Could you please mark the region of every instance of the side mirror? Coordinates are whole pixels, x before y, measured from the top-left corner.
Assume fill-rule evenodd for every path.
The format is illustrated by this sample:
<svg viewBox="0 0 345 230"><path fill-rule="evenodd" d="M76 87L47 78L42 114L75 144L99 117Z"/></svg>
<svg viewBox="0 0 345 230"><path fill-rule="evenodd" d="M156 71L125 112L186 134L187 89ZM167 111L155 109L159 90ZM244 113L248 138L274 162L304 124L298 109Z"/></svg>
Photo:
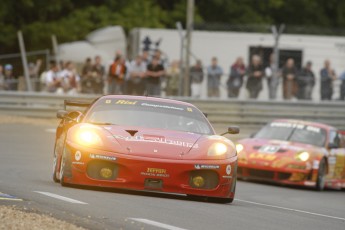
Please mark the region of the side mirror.
<svg viewBox="0 0 345 230"><path fill-rule="evenodd" d="M237 126L230 126L229 128L228 126L228 131L220 135L223 136L227 134L239 134L240 132L240 128Z"/></svg>
<svg viewBox="0 0 345 230"><path fill-rule="evenodd" d="M237 126L232 126L228 127L228 133L231 134L239 134L240 132L240 128Z"/></svg>
<svg viewBox="0 0 345 230"><path fill-rule="evenodd" d="M256 132L255 132L249 135L251 136L248 137L253 138L256 134Z"/></svg>
<svg viewBox="0 0 345 230"><path fill-rule="evenodd" d="M333 143L329 143L328 146L329 149L334 149L339 147L337 144Z"/></svg>
<svg viewBox="0 0 345 230"><path fill-rule="evenodd" d="M207 113L203 113L206 118L208 117L208 114Z"/></svg>
<svg viewBox="0 0 345 230"><path fill-rule="evenodd" d="M68 113L66 110L58 110L56 116L58 119L62 119L66 118L66 117Z"/></svg>

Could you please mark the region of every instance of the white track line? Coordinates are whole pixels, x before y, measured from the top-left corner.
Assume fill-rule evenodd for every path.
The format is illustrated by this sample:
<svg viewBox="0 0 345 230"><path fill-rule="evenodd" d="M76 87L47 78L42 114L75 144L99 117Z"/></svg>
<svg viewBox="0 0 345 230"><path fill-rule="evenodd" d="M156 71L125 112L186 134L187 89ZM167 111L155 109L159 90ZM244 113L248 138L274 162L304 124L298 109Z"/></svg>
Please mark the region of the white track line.
<svg viewBox="0 0 345 230"><path fill-rule="evenodd" d="M154 221L148 219L136 218L129 218L127 219L132 220L146 224L157 227L164 229L173 230L187 230L182 228L181 228L170 225L169 225L162 223Z"/></svg>
<svg viewBox="0 0 345 230"><path fill-rule="evenodd" d="M44 195L54 198L68 202L78 204L87 204L87 203L73 199L66 197L58 195L53 193L38 191L34 191L34 192Z"/></svg>
<svg viewBox="0 0 345 230"><path fill-rule="evenodd" d="M329 218L334 219L345 221L345 218L338 217L327 215L316 213L306 211L295 209L283 207L277 206L266 204L260 203L249 201L238 199L234 199L237 201L252 204L260 206L270 207L273 208L285 210L295 212L307 214L317 216Z"/></svg>

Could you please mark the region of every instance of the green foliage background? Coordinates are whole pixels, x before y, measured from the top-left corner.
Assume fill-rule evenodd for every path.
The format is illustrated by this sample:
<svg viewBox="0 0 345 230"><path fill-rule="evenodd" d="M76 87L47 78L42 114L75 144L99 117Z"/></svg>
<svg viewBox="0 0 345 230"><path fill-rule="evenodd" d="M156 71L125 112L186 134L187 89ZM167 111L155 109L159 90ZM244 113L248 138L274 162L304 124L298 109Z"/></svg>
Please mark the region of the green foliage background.
<svg viewBox="0 0 345 230"><path fill-rule="evenodd" d="M18 52L16 32L22 29L28 50L45 49L50 47L52 34L57 35L58 41L63 42L82 39L92 30L109 25L122 25L127 32L135 27L174 28L176 20L185 23L186 0L1 0L0 15L0 53ZM218 24L237 25L248 24L263 25L284 23L289 26L303 26L303 32L307 28L338 28L342 29L345 25L345 0L196 0L195 25L211 25ZM339 32L335 30L323 30L328 34Z"/></svg>

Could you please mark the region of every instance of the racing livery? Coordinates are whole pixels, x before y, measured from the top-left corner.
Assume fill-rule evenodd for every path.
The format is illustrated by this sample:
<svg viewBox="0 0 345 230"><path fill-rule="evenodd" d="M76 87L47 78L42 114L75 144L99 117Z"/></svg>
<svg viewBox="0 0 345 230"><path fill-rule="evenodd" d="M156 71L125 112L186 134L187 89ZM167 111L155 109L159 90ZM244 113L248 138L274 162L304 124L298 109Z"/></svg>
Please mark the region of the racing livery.
<svg viewBox="0 0 345 230"><path fill-rule="evenodd" d="M55 182L60 182L63 186L71 184L164 192L207 197L214 201L228 203L233 201L235 194L237 163L236 147L230 140L222 136L217 135L204 114L191 104L174 100L147 97L115 95L102 96L90 104L81 102L65 101L65 110L58 111L57 117L62 119L57 129L54 156L54 167L53 178ZM66 106L83 106L85 111L80 110L67 112ZM235 134L239 132L238 127L229 127L226 133Z"/></svg>
<svg viewBox="0 0 345 230"><path fill-rule="evenodd" d="M283 184L298 185L312 187L322 191L326 187L338 189L345 188L345 144L343 132L325 124L295 120L282 120L275 120L265 126L252 137L238 141L236 146L238 154L238 178L275 182Z"/></svg>

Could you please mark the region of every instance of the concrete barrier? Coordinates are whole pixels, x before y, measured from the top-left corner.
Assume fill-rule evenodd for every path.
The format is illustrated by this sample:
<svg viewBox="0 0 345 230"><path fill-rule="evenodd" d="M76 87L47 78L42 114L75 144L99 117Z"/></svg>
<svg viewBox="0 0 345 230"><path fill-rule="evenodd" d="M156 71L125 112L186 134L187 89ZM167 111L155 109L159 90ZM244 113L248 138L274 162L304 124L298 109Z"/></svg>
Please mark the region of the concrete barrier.
<svg viewBox="0 0 345 230"><path fill-rule="evenodd" d="M219 100L215 99L199 100L181 97L179 98L173 98L194 104L202 111L208 114L208 118L217 129L224 129L230 125L239 125L242 130L253 130L257 129L264 124L274 119L281 118L298 119L314 121L325 123L345 130L345 103L340 101L315 102L307 101L298 101L294 102L288 101L267 101L245 100ZM57 110L63 108L63 103L65 99L74 99L92 101L101 95L60 95L44 93L10 92L0 92L0 114L17 115L35 117L44 117L48 118L55 117Z"/></svg>

